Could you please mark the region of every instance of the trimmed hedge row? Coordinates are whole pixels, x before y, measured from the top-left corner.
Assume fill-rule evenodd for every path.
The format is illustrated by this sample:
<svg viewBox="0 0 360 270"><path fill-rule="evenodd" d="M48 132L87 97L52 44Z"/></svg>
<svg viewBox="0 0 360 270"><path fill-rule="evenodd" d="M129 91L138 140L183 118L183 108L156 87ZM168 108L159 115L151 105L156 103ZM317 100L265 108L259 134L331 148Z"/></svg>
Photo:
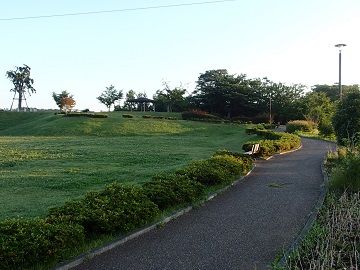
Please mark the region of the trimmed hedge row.
<svg viewBox="0 0 360 270"><path fill-rule="evenodd" d="M75 248L81 246L87 238L106 233L126 233L152 222L165 210L187 205L204 197L206 186L229 184L239 176L248 172L252 166L252 159L239 154L224 150L215 153L210 159L195 161L174 173L156 175L149 182L145 182L142 186L126 185L116 183L106 186L104 190L96 192L88 192L83 199L66 202L63 206L50 209L48 215L42 219L10 219L0 222L0 269L14 269L30 267L39 262L45 263L58 260Z"/></svg>
<svg viewBox="0 0 360 270"><path fill-rule="evenodd" d="M250 151L253 144L258 143L260 144L259 152L255 154L255 156L262 157L268 157L281 152L292 150L297 148L301 146L301 141L300 137L294 134L276 132L267 130L257 129L246 129L247 133L251 133L256 134L263 137L265 139L256 141L249 142L243 145L243 151Z"/></svg>
<svg viewBox="0 0 360 270"><path fill-rule="evenodd" d="M148 115L143 115L142 118L147 119L160 119L173 120L177 120L177 118L173 117L158 116Z"/></svg>
<svg viewBox="0 0 360 270"><path fill-rule="evenodd" d="M185 120L201 121L212 122L220 122L224 121L219 117L202 111L193 110L195 111L186 111L182 113L182 119Z"/></svg>
<svg viewBox="0 0 360 270"><path fill-rule="evenodd" d="M65 116L63 117L81 117L98 118L106 118L109 116L105 114L83 113L68 113L63 115Z"/></svg>
<svg viewBox="0 0 360 270"><path fill-rule="evenodd" d="M315 122L303 120L296 120L292 121L289 121L286 125L286 131L290 133L293 133L297 131L306 132L310 132L314 131L317 127L317 125Z"/></svg>

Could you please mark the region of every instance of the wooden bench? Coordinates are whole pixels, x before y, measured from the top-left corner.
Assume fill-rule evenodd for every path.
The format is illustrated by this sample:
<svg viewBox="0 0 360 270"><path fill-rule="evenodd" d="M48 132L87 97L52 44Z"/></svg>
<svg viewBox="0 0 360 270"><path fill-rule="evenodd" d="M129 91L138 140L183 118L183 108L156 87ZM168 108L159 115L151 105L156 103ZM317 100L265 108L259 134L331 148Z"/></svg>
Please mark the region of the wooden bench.
<svg viewBox="0 0 360 270"><path fill-rule="evenodd" d="M259 152L260 146L260 144L253 144L252 147L251 151L245 152L244 154L248 155L252 155L258 152Z"/></svg>

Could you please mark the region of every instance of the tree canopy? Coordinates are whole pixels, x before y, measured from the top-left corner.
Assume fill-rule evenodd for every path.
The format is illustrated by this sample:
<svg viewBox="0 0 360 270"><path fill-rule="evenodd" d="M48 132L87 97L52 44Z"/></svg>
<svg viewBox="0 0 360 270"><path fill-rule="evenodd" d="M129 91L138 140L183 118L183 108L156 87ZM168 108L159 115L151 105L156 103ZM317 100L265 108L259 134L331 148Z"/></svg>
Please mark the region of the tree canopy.
<svg viewBox="0 0 360 270"><path fill-rule="evenodd" d="M17 92L18 96L18 110L20 111L22 108L22 101L26 92L30 94L36 92L36 91L33 86L34 80L30 77L30 73L31 69L30 67L24 64L23 67L17 67L13 70L7 71L6 75L8 79L10 79L14 86L15 87L9 91Z"/></svg>
<svg viewBox="0 0 360 270"><path fill-rule="evenodd" d="M60 109L61 110L63 110L64 106L63 101L64 98L72 98L73 100L73 95L72 95L68 92L65 90L61 92L62 93L56 94L54 91L52 95L52 96L57 105Z"/></svg>
<svg viewBox="0 0 360 270"><path fill-rule="evenodd" d="M122 90L117 91L113 85L108 86L110 87L106 87L106 91L105 89L102 93L97 99L107 107L110 112L110 110L111 106L117 101L121 100L123 96Z"/></svg>

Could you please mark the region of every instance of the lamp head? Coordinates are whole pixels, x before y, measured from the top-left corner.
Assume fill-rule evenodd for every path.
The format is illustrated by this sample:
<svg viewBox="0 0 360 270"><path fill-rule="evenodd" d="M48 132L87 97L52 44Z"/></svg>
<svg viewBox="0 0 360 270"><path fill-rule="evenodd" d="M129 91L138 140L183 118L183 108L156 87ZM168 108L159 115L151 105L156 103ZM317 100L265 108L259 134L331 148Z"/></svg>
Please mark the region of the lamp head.
<svg viewBox="0 0 360 270"><path fill-rule="evenodd" d="M337 44L334 46L340 49L343 47L348 46L345 44Z"/></svg>

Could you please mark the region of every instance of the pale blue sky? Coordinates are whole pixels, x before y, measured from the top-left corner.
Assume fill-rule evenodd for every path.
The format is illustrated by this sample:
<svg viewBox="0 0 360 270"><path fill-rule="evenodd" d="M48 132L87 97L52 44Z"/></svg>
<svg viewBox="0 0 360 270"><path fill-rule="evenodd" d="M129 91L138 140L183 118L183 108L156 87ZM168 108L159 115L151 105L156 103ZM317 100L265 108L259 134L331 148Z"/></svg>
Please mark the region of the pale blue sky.
<svg viewBox="0 0 360 270"><path fill-rule="evenodd" d="M99 110L107 109L95 99L111 83L118 89L146 92L150 98L162 85L162 80L169 81L171 86L182 84L191 92L200 73L210 69L226 68L231 73L246 73L250 77L267 77L272 80L290 83L302 83L309 86L323 83L332 84L338 80L338 52L333 44L344 43L349 44L343 51L343 84L360 83L359 65L360 61L360 0L260 0L246 1L239 0L225 3L89 15L23 20L0 20L1 45L0 84L0 108L10 108L13 94L8 91L13 87L5 75L7 71L26 63L31 67L37 93L28 98L29 107L57 108L50 93L67 90L74 95L78 109L89 108ZM39 0L0 0L0 19L6 18L131 8L198 2L203 0L134 0L130 1L100 0L57 1Z"/></svg>

